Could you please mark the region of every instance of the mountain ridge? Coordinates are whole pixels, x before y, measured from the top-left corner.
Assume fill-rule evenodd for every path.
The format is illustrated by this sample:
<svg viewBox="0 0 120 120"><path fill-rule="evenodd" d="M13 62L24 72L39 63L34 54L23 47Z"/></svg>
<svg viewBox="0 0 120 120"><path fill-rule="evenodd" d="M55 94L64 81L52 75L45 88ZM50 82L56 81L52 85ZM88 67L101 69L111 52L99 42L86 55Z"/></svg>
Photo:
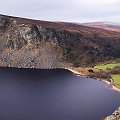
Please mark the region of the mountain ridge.
<svg viewBox="0 0 120 120"><path fill-rule="evenodd" d="M83 23L82 25L95 28L100 28L113 31L120 32L120 24L119 23L109 22L93 22L89 23Z"/></svg>
<svg viewBox="0 0 120 120"><path fill-rule="evenodd" d="M62 68L74 66L91 66L100 62L106 62L104 61L119 59L120 57L120 36L118 32L108 30L104 30L100 28L92 28L87 26L81 25L77 25L72 23L60 22L54 22L42 21L16 17L1 15L0 16L0 63L4 66L14 67L37 68L45 69Z"/></svg>

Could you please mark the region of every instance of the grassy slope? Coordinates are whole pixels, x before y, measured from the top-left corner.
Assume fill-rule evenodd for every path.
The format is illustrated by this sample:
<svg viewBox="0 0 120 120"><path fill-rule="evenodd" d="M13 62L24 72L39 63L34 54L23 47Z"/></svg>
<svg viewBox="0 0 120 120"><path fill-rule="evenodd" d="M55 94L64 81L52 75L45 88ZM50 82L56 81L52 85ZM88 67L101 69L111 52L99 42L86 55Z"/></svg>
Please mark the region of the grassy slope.
<svg viewBox="0 0 120 120"><path fill-rule="evenodd" d="M102 70L106 70L108 68L112 68L116 66L120 66L120 63L109 63L111 64L106 64L95 66L95 68L102 69ZM114 81L114 85L118 88L120 89L120 74L111 74L112 77Z"/></svg>
<svg viewBox="0 0 120 120"><path fill-rule="evenodd" d="M120 63L111 63L109 64L104 64L95 66L95 68L101 69L104 70L108 68L112 68L116 66L120 66Z"/></svg>
<svg viewBox="0 0 120 120"><path fill-rule="evenodd" d="M118 88L120 89L120 74L113 74L111 75L114 81L114 85Z"/></svg>

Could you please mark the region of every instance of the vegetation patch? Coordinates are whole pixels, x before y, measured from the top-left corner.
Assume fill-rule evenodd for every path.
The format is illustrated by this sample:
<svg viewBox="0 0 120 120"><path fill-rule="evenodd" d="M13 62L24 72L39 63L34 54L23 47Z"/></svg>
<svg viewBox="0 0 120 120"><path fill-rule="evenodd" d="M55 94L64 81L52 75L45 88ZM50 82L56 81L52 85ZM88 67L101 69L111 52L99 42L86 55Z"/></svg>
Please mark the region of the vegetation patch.
<svg viewBox="0 0 120 120"><path fill-rule="evenodd" d="M116 87L120 89L120 74L113 74L111 75L114 81L115 88Z"/></svg>
<svg viewBox="0 0 120 120"><path fill-rule="evenodd" d="M111 63L107 64L104 64L95 66L94 68L96 68L100 69L105 70L109 68L113 68L117 66L120 66L120 63Z"/></svg>
<svg viewBox="0 0 120 120"><path fill-rule="evenodd" d="M93 68L101 69L105 71L110 74L110 75L114 81L114 86L119 89L120 89L120 62L116 63L112 63L99 65L98 65Z"/></svg>

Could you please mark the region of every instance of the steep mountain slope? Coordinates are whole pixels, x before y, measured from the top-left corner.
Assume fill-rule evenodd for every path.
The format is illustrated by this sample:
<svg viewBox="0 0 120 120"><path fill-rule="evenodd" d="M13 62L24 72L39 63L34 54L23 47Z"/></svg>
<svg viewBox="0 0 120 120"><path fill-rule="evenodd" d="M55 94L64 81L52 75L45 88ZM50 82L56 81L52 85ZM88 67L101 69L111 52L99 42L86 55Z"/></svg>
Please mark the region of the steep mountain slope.
<svg viewBox="0 0 120 120"><path fill-rule="evenodd" d="M83 23L82 25L96 28L100 28L108 30L117 31L115 32L120 32L120 24L109 22L93 22L91 23Z"/></svg>
<svg viewBox="0 0 120 120"><path fill-rule="evenodd" d="M61 68L73 66L90 66L95 64L99 62L103 62L109 60L120 58L120 36L118 32L115 32L101 29L88 27L80 25L72 24L73 23L55 22L51 22L35 20L20 18L8 16L0 15L0 61L1 65L5 66L16 67L21 67L48 68Z"/></svg>

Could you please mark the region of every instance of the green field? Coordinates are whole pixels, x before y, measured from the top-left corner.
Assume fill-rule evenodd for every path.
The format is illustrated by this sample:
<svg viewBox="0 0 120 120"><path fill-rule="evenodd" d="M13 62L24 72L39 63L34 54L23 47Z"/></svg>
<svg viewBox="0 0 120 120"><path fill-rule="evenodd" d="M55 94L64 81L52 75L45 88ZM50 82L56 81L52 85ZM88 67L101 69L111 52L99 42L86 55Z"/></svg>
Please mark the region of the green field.
<svg viewBox="0 0 120 120"><path fill-rule="evenodd" d="M112 63L108 64L104 64L95 66L94 68L103 69L101 70L106 70L108 68L114 68L116 66L120 66L120 63ZM116 87L120 89L120 74L111 74L111 76L114 81L115 88Z"/></svg>
<svg viewBox="0 0 120 120"><path fill-rule="evenodd" d="M108 68L112 68L116 66L120 66L120 63L111 63L109 64L104 64L95 66L94 68L96 68L104 70Z"/></svg>
<svg viewBox="0 0 120 120"><path fill-rule="evenodd" d="M113 74L111 75L114 81L114 85L118 88L120 89L120 74Z"/></svg>

